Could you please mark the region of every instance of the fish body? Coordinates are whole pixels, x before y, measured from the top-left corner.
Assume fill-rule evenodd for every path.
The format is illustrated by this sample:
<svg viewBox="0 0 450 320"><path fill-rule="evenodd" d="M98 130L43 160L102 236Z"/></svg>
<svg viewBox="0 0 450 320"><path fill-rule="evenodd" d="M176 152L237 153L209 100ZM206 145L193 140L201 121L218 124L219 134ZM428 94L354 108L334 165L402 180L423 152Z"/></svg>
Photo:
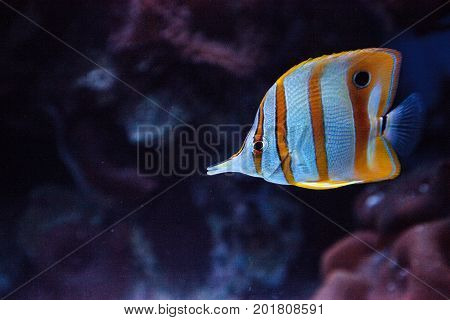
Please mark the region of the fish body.
<svg viewBox="0 0 450 320"><path fill-rule="evenodd" d="M313 189L330 189L357 183L362 183L393 179L400 174L400 165L395 148L407 149L416 137L422 115L419 100L414 94L397 108L390 112L396 89L401 61L401 54L396 50L375 48L338 53L308 60L293 67L280 77L267 92L261 102L251 129L242 147L229 160L207 169L210 175L226 172L238 172L265 179L270 182Z"/></svg>

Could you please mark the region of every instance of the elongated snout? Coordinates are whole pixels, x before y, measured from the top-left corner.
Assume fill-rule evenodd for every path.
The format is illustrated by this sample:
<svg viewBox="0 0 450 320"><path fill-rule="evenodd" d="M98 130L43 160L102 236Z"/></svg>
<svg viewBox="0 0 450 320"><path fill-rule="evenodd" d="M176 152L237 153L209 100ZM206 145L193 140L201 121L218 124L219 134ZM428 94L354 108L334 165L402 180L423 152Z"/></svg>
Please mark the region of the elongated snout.
<svg viewBox="0 0 450 320"><path fill-rule="evenodd" d="M234 156L229 159L218 164L207 168L207 174L209 175L213 175L230 172L242 172L242 165L240 155L238 156Z"/></svg>

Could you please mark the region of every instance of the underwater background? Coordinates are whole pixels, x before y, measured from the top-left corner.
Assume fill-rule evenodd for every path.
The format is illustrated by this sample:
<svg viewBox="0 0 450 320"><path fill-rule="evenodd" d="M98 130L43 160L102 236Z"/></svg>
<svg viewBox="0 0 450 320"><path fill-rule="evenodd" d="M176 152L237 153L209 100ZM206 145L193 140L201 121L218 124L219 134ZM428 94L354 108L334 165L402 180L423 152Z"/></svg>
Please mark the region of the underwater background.
<svg viewBox="0 0 450 320"><path fill-rule="evenodd" d="M76 1L10 0L5 2L46 29L47 33L0 1L0 99L1 103L0 296L12 299L438 299L450 297L450 130L450 3L407 30L408 28L447 1L363 0L350 1L224 0L207 1L131 0ZM152 105L145 95L189 124L250 124L265 90L288 68L308 58L348 50L379 46L388 41L387 47L402 51L403 61L395 106L412 92L420 92L427 107L424 133L413 155L401 160L404 169L398 180L366 185L355 185L325 192L289 187L288 191L326 215L334 224L275 185L239 174L209 177L195 173L161 194L180 178L176 176L139 176L136 159L140 138L136 133L137 124L176 125L178 120ZM125 220L119 220L136 208L140 209ZM139 205L153 198L144 208ZM223 160L231 154L220 154Z"/></svg>

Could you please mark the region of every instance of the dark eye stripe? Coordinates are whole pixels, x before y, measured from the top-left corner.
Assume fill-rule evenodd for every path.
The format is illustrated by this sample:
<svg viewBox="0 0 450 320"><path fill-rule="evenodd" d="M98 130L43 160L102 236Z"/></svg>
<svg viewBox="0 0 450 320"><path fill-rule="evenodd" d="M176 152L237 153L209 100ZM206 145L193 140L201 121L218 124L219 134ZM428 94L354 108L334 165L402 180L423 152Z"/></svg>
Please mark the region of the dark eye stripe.
<svg viewBox="0 0 450 320"><path fill-rule="evenodd" d="M264 106L266 98L266 96L262 99L258 113L258 125L253 138L254 144L261 141L262 142L264 131L263 125L264 123ZM255 168L257 173L261 175L262 173L262 147L261 151L259 151L253 152L253 157Z"/></svg>
<svg viewBox="0 0 450 320"><path fill-rule="evenodd" d="M254 142L253 146L253 150L257 152L262 152L262 151L264 148L264 142L261 140L259 141Z"/></svg>

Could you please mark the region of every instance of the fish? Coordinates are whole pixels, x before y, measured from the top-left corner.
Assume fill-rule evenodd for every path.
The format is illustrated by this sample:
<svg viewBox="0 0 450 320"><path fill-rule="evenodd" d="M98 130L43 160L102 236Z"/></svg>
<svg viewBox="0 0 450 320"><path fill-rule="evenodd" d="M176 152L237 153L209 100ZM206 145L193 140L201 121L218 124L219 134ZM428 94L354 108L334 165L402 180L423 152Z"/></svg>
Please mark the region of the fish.
<svg viewBox="0 0 450 320"><path fill-rule="evenodd" d="M207 175L213 175L229 172L238 172L274 183L318 190L331 189L355 184L382 181L396 178L401 170L398 154L409 155L419 138L424 116L423 104L418 93L413 93L396 107L392 109L397 87L401 62L401 53L393 49L383 48L368 48L323 56L305 61L291 68L278 79L266 93L259 106L254 121L244 142L238 151L227 160L207 169Z"/></svg>

